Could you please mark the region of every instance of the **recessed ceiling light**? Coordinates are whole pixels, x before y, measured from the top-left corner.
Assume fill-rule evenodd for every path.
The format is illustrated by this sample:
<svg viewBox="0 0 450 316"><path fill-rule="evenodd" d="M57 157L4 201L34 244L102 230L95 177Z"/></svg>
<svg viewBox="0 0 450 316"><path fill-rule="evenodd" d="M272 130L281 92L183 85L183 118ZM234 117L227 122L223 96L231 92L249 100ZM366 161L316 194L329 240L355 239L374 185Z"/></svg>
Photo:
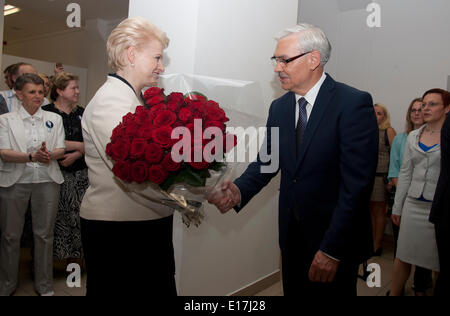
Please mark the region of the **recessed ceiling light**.
<svg viewBox="0 0 450 316"><path fill-rule="evenodd" d="M5 16L16 13L20 11L21 11L21 9L17 7L10 5L5 5L4 8L4 16Z"/></svg>

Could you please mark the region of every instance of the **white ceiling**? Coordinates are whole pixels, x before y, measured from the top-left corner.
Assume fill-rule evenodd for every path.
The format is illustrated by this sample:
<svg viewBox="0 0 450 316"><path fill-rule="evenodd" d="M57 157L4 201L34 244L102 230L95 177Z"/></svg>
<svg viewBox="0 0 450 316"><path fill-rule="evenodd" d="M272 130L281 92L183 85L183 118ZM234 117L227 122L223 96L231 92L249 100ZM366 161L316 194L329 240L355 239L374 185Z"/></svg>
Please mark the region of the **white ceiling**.
<svg viewBox="0 0 450 316"><path fill-rule="evenodd" d="M6 4L10 4L19 7L23 11L5 17L4 28L4 41L10 42L14 42L47 34L67 31L66 19L71 12L66 11L68 3L78 3L81 8L81 14L82 26L88 20L98 18L108 20L119 19L128 15L129 0L6 0Z"/></svg>

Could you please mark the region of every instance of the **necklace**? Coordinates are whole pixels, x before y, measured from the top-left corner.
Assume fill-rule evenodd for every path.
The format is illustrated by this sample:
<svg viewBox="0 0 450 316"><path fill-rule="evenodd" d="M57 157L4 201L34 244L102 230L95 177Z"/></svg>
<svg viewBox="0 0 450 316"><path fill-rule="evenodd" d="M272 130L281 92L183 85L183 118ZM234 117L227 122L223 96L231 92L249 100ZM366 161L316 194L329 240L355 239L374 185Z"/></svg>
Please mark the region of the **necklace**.
<svg viewBox="0 0 450 316"><path fill-rule="evenodd" d="M426 129L426 131L430 133L432 136L435 132L436 133L441 131L439 130Z"/></svg>

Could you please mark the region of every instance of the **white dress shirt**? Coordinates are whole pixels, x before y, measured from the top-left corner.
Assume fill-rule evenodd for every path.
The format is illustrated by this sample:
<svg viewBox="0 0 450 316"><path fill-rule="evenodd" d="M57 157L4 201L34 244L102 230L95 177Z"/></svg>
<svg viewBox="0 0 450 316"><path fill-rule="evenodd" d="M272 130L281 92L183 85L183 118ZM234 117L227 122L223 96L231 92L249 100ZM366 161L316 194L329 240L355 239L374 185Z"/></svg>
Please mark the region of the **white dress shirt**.
<svg viewBox="0 0 450 316"><path fill-rule="evenodd" d="M320 89L322 85L326 78L326 77L325 73L322 73L322 75L318 82L307 92L305 96L303 96L296 94L295 119L295 128L297 127L297 123L299 118L299 106L298 102L300 98L304 97L308 103L306 106L307 116L307 120L309 120L315 102Z"/></svg>
<svg viewBox="0 0 450 316"><path fill-rule="evenodd" d="M32 116L21 106L18 111L19 116L23 121L27 143L27 153L30 153L38 151L45 140L46 126L43 117L43 110L40 109ZM30 162L26 164L22 177L16 183L24 184L53 182L53 181L48 174L48 168L46 165L36 162Z"/></svg>

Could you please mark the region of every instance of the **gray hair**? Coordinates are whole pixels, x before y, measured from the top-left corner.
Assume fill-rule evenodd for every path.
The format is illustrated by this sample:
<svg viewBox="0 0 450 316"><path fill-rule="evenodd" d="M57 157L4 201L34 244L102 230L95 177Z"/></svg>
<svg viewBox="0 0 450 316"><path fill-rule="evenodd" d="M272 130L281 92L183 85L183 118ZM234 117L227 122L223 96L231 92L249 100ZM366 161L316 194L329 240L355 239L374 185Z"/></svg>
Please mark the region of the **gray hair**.
<svg viewBox="0 0 450 316"><path fill-rule="evenodd" d="M22 75L18 77L15 83L14 89L17 91L21 91L24 87L27 84L31 84L40 85L44 86L44 82L42 78L35 74L28 73Z"/></svg>
<svg viewBox="0 0 450 316"><path fill-rule="evenodd" d="M276 38L278 41L282 39L291 35L295 35L297 37L299 48L302 52L307 52L315 50L319 51L321 55L321 65L324 66L328 61L330 57L331 51L331 45L328 39L323 31L319 28L313 25L305 23L301 23L293 27L288 28L281 32Z"/></svg>

